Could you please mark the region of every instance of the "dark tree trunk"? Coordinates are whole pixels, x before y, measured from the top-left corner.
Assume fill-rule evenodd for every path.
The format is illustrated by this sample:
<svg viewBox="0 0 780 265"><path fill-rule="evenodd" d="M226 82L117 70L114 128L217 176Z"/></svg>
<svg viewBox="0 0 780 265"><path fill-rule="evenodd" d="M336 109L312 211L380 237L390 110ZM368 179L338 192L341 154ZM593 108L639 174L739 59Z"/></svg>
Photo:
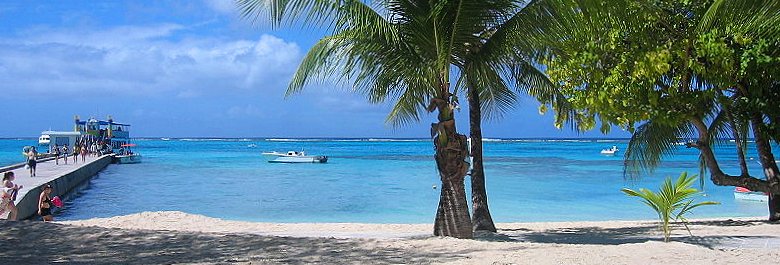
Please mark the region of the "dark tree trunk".
<svg viewBox="0 0 780 265"><path fill-rule="evenodd" d="M776 221L780 220L778 204L780 200L780 178L777 165L771 152L771 146L762 132L762 128L756 127L755 123L751 121L754 132L755 140L760 160L766 176L766 180L764 180L747 175L733 176L726 174L720 169L714 154L709 144L707 128L703 121L692 118L691 122L696 127L699 134L699 140L691 146L698 148L711 174L711 180L715 185L724 186L733 186L744 187L754 191L760 191L769 193L769 203L770 221Z"/></svg>
<svg viewBox="0 0 780 265"><path fill-rule="evenodd" d="M473 159L471 174L472 203L473 231L484 231L497 232L496 228L491 216L488 205L488 199L486 190L483 160L481 124L481 105L478 92L474 89L470 87L468 96L470 119L471 154Z"/></svg>
<svg viewBox="0 0 780 265"><path fill-rule="evenodd" d="M435 160L442 183L440 199L434 225L434 236L447 236L466 239L473 238L472 226L465 191L465 176L470 165L464 160L467 159L467 141L465 135L457 134L452 110L447 100L435 99L433 103L439 111L439 123L433 124L432 130L437 135L433 140L435 148ZM429 105L429 111L433 108Z"/></svg>
<svg viewBox="0 0 780 265"><path fill-rule="evenodd" d="M778 168L771 150L771 146L769 142L769 138L765 135L762 116L758 113L754 113L751 118L752 129L753 129L759 160L762 164L762 168L769 186L771 187L780 185L780 175L778 172ZM780 221L780 193L770 192L768 205L769 213L769 221Z"/></svg>

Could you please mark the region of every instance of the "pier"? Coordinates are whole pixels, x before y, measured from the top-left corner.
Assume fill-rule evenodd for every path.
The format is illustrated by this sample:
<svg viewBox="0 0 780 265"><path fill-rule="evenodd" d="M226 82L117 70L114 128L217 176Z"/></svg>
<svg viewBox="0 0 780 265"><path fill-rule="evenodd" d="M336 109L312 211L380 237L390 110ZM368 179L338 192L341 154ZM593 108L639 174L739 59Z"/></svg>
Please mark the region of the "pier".
<svg viewBox="0 0 780 265"><path fill-rule="evenodd" d="M0 168L0 172L13 171L15 175L14 183L23 187L19 192L15 201L18 211L17 220L23 220L37 216L38 205L38 201L41 191L41 187L46 184L51 184L53 188L52 197L66 194L83 182L90 179L112 162L113 158L113 154L99 156L88 156L83 163L80 156L75 164L72 156L68 158L68 163L64 164L63 159L59 159L59 164L55 164L54 158L38 159L36 177L30 177L30 172L21 164Z"/></svg>

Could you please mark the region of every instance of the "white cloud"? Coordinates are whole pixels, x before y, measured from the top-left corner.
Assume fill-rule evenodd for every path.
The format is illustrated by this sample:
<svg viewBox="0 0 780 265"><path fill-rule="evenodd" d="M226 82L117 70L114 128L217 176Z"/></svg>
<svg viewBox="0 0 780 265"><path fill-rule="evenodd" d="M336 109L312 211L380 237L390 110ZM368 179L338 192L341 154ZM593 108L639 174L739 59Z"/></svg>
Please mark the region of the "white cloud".
<svg viewBox="0 0 780 265"><path fill-rule="evenodd" d="M205 4L211 8L219 13L228 14L236 13L237 10L235 5L234 0L204 0Z"/></svg>
<svg viewBox="0 0 780 265"><path fill-rule="evenodd" d="M0 38L0 92L8 96L34 96L59 94L106 93L117 95L195 97L227 92L242 93L270 87L283 89L301 58L300 48L295 44L270 35L262 35L258 40L227 40L215 38L178 38L177 32L187 30L182 25L165 24L148 27L124 26L98 31L77 31L57 29L39 29L31 31L18 38Z"/></svg>

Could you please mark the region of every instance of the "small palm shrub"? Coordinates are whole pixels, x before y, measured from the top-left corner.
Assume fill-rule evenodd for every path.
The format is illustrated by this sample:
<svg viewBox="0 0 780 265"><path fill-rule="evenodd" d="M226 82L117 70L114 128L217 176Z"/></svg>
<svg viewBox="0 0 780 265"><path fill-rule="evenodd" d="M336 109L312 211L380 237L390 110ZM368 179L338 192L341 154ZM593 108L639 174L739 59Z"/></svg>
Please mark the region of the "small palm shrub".
<svg viewBox="0 0 780 265"><path fill-rule="evenodd" d="M627 188L620 189L628 195L642 198L644 203L656 211L661 223L661 229L664 235L664 241L668 242L671 234L670 221L681 221L684 225L689 234L691 233L684 215L699 206L720 204L717 202L709 201L694 203L693 197L701 192L692 187L697 175L688 176L687 172L683 172L673 183L671 177L667 177L660 189L658 193L642 188L638 192Z"/></svg>

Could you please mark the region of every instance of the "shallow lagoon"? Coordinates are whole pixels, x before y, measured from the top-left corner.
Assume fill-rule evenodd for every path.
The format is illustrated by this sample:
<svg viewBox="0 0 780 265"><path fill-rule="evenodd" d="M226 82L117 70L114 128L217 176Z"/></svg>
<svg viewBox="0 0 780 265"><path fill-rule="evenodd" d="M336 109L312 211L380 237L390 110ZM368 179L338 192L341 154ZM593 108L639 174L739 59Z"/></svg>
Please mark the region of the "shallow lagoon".
<svg viewBox="0 0 780 265"><path fill-rule="evenodd" d="M439 182L432 157L433 149L430 140L399 139L237 139L139 139L137 151L144 155L144 163L129 165L110 165L67 202L64 210L58 213L58 220L69 220L122 215L146 211L176 210L226 219L271 222L355 222L378 223L428 223L433 221L439 196ZM698 174L697 151L682 146L651 175L635 181L624 181L622 153L617 156L599 155L600 149L615 145L624 150L628 140L580 139L565 140L501 139L487 139L485 147L487 186L491 211L496 222L655 219L654 213L635 198L628 197L618 190L623 187L657 189L664 176L678 176L681 171ZM703 199L719 201L721 205L697 208L691 218L715 217L762 216L767 214L766 203L737 201L733 197L733 187L718 187L707 180ZM260 152L273 151L304 150L311 155L329 155L328 164L287 164L267 163ZM7 164L23 160L19 151L22 146L36 143L34 139L0 139L0 162ZM716 150L727 174L738 172L733 144L727 144ZM750 165L753 174L760 172L758 163L753 160ZM749 156L755 157L755 150L749 150Z"/></svg>

